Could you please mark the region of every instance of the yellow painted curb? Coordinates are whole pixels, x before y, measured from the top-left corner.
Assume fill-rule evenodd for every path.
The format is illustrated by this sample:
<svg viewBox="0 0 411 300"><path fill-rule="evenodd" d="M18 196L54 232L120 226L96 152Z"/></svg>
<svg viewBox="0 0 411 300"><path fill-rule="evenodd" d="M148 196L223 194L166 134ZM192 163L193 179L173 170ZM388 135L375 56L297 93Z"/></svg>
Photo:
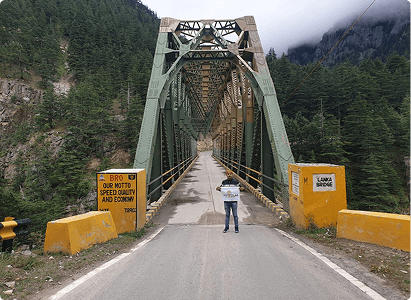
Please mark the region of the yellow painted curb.
<svg viewBox="0 0 411 300"><path fill-rule="evenodd" d="M159 206L157 205L153 206L152 205L151 211L153 211L154 213L158 213L157 212L159 208Z"/></svg>
<svg viewBox="0 0 411 300"><path fill-rule="evenodd" d="M337 229L337 238L343 238L365 242L402 250L410 252L410 216L386 213L349 210L342 210L338 212Z"/></svg>
<svg viewBox="0 0 411 300"><path fill-rule="evenodd" d="M108 211L93 211L84 214L48 222L44 247L44 252L61 252L70 254L74 254L80 251L88 248L95 244L104 242L117 237L117 231L111 213Z"/></svg>

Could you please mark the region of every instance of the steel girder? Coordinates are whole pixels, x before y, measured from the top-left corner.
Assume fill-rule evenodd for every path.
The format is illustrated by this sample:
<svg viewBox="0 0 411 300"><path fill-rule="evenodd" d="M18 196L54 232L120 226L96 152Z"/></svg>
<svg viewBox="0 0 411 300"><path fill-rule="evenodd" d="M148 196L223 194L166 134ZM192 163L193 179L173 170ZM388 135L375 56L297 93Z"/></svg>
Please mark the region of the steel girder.
<svg viewBox="0 0 411 300"><path fill-rule="evenodd" d="M274 160L270 174L275 170L278 180L288 183L288 164L294 162L276 96L275 90L264 55L254 18L250 15L232 20L209 20L183 21L171 18L162 18L147 96L146 103L134 164L134 168L145 168L148 180L155 174L167 171L160 168L176 166L180 161L196 152L195 143L200 133L204 135L211 133L216 153L240 164L251 166L256 155L264 156L263 152L271 149L271 154ZM259 114L260 124L264 124L264 134L256 132L255 119ZM161 147L163 158L155 157L156 147ZM158 138L157 134L167 134L166 138ZM180 136L184 136L184 143L182 147ZM159 163L155 160L161 160L167 163ZM261 138L269 139L262 143Z"/></svg>

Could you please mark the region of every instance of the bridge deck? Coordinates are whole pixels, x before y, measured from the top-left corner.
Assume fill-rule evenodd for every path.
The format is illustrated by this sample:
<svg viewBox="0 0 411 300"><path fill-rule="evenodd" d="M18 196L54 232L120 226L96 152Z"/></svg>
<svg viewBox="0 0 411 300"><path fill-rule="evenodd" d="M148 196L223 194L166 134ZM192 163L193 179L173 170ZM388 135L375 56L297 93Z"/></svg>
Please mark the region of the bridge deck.
<svg viewBox="0 0 411 300"><path fill-rule="evenodd" d="M224 168L211 156L212 152L201 152L199 158L195 163L190 171L186 176L170 195L160 212L167 216L167 220L158 220L157 215L153 222L164 222L170 224L189 224L212 225L221 225L221 230L223 230L225 217L224 204L221 198L221 194L216 189L226 177ZM246 224L254 224L275 225L279 223L279 219L260 202L254 195L247 191L241 191L240 196L241 200L238 206L239 226ZM230 222L230 228L233 228L233 219L231 215Z"/></svg>

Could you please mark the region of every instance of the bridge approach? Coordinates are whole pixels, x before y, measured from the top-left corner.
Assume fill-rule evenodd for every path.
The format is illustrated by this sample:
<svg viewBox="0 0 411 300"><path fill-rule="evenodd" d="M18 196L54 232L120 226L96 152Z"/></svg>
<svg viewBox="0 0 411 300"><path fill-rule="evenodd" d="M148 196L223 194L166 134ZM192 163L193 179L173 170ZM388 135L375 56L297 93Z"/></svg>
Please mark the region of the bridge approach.
<svg viewBox="0 0 411 300"><path fill-rule="evenodd" d="M202 152L185 177L173 191L160 211L153 219L153 226L149 230L152 235L105 264L100 266L74 281L62 282L61 288L48 293L49 299L69 300L74 299L223 299L256 299L299 300L312 299L327 300L331 299L348 300L387 300L404 298L374 279L371 274L364 274L364 270L350 269L361 280L368 279L368 287L313 249L295 239L291 235L277 229L280 220L249 192L243 190L239 204L239 233L234 233L232 219L228 233L223 233L224 223L224 210L221 195L215 189L225 177L225 168L213 159L210 152ZM349 261L335 257L331 259L340 265L349 266ZM373 289L383 292L384 298Z"/></svg>
<svg viewBox="0 0 411 300"><path fill-rule="evenodd" d="M155 201L174 183L197 154L197 140L202 136L212 135L214 156L255 187L260 186L264 195L276 203L282 197L287 201L288 164L294 162L272 81L258 33L254 17L246 16L236 19L214 20L179 20L171 18L163 18L161 22L147 96L146 104L133 168L145 168L148 186L147 197L149 202Z"/></svg>

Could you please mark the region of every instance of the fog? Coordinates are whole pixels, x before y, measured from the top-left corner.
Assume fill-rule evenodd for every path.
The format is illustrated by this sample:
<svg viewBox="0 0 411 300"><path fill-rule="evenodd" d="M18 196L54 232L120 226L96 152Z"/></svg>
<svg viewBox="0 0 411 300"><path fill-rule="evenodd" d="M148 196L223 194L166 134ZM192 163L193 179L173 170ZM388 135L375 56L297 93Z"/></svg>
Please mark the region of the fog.
<svg viewBox="0 0 411 300"><path fill-rule="evenodd" d="M339 0L335 1L325 0L308 1L304 0L247 0L203 1L183 0L175 1L153 0L142 0L142 2L155 12L159 18L166 17L171 17L182 20L219 19L231 19L249 15L254 15L265 54L273 47L279 57L283 52L287 53L288 48L304 43L315 43L321 40L323 34L336 27L349 26L371 5L369 9L364 16L369 18L374 17L383 18L389 16L400 17L406 15L409 19L410 3L406 0Z"/></svg>

